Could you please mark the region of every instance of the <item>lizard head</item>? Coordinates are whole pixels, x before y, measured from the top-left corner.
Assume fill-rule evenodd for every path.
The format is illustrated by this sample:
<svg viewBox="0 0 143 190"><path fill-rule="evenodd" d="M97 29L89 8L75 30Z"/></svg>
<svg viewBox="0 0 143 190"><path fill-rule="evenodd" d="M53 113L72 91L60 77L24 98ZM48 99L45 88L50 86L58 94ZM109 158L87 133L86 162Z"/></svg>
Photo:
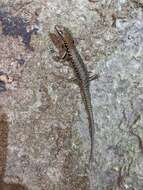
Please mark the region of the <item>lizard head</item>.
<svg viewBox="0 0 143 190"><path fill-rule="evenodd" d="M64 37L67 32L67 30L64 26L60 25L56 25L55 28L55 29L59 36L60 35L63 39Z"/></svg>
<svg viewBox="0 0 143 190"><path fill-rule="evenodd" d="M69 46L74 47L74 41L71 33L68 28L65 27L61 25L56 25L55 28L55 30L60 37L61 37L63 41L67 43Z"/></svg>

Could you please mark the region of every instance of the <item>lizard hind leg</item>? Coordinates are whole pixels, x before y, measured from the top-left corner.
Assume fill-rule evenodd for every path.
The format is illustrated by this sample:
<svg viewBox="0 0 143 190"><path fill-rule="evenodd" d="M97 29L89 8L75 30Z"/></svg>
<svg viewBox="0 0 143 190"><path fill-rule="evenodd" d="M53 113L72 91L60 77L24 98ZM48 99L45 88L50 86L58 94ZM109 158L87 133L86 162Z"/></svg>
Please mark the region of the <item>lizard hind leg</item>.
<svg viewBox="0 0 143 190"><path fill-rule="evenodd" d="M89 81L95 80L99 78L99 75L97 74L93 74L95 75L89 76Z"/></svg>

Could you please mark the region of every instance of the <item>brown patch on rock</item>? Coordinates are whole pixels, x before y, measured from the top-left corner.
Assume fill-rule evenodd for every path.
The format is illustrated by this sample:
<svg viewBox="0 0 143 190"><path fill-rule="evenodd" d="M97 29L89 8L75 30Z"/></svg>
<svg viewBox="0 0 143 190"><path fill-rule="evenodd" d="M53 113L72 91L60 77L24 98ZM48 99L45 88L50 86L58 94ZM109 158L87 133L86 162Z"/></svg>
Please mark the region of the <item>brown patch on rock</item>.
<svg viewBox="0 0 143 190"><path fill-rule="evenodd" d="M9 126L8 124L7 117L6 113L4 113L1 106L0 107L0 190L29 190L26 187L20 184L12 184L10 183L8 184L3 181L4 176L5 176L6 160L7 154L8 138L8 126Z"/></svg>

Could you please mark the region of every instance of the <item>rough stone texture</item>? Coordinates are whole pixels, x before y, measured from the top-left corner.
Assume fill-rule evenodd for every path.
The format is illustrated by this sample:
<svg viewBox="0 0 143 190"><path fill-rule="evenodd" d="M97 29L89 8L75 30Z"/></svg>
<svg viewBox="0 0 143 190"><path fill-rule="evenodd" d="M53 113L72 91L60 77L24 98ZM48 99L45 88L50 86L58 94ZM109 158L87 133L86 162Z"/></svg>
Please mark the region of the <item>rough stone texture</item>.
<svg viewBox="0 0 143 190"><path fill-rule="evenodd" d="M143 190L143 146L142 142L143 136L143 58L143 24L142 20L143 4L143 0L102 0L98 1L78 0L50 0L20 1L0 0L0 11L7 11L11 16L10 18L20 17L27 21L25 32L31 31L34 27L38 28L38 35L32 34L30 44L35 49L32 51L24 46L22 36L6 35L2 34L3 26L0 22L1 37L0 40L0 71L6 73L14 78L14 82L6 84L7 91L0 93L0 112L7 118L8 142L3 142L7 145L7 159L2 159L2 166L1 171L5 169L5 177L4 179L6 183L17 183L25 185L30 190L116 190L124 189L127 190ZM69 67L57 62L52 58L55 54L54 47L49 38L48 33L53 30L55 24L61 24L69 28L78 43L77 48L81 54L83 59L89 70L100 75L98 80L91 82L91 90L96 132L95 137L95 147L94 154L95 160L92 164L92 168L88 173L86 170L90 148L90 140L88 130L88 123L83 103L78 88L75 84L69 83L66 79L72 77L72 71Z"/></svg>

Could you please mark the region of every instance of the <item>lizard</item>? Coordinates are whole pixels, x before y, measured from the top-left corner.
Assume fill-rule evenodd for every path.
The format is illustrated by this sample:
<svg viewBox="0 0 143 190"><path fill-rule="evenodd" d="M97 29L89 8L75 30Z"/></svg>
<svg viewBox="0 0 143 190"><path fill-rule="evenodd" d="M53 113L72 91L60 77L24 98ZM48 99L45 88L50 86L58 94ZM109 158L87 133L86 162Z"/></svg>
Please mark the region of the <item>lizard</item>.
<svg viewBox="0 0 143 190"><path fill-rule="evenodd" d="M72 68L76 78L74 81L76 82L80 89L80 92L82 96L87 114L88 118L89 126L89 133L91 141L91 148L90 152L89 161L90 163L93 159L93 155L94 137L95 130L94 127L94 119L93 115L91 99L90 88L89 89L90 85L89 82L94 79L98 79L98 75L96 74L90 77L87 69L85 64L84 63L82 58L78 52L73 38L71 33L70 33L69 29L61 25L56 25L55 28L55 33L49 33L50 38L53 43L55 46L59 51L59 58L69 62L69 64Z"/></svg>

